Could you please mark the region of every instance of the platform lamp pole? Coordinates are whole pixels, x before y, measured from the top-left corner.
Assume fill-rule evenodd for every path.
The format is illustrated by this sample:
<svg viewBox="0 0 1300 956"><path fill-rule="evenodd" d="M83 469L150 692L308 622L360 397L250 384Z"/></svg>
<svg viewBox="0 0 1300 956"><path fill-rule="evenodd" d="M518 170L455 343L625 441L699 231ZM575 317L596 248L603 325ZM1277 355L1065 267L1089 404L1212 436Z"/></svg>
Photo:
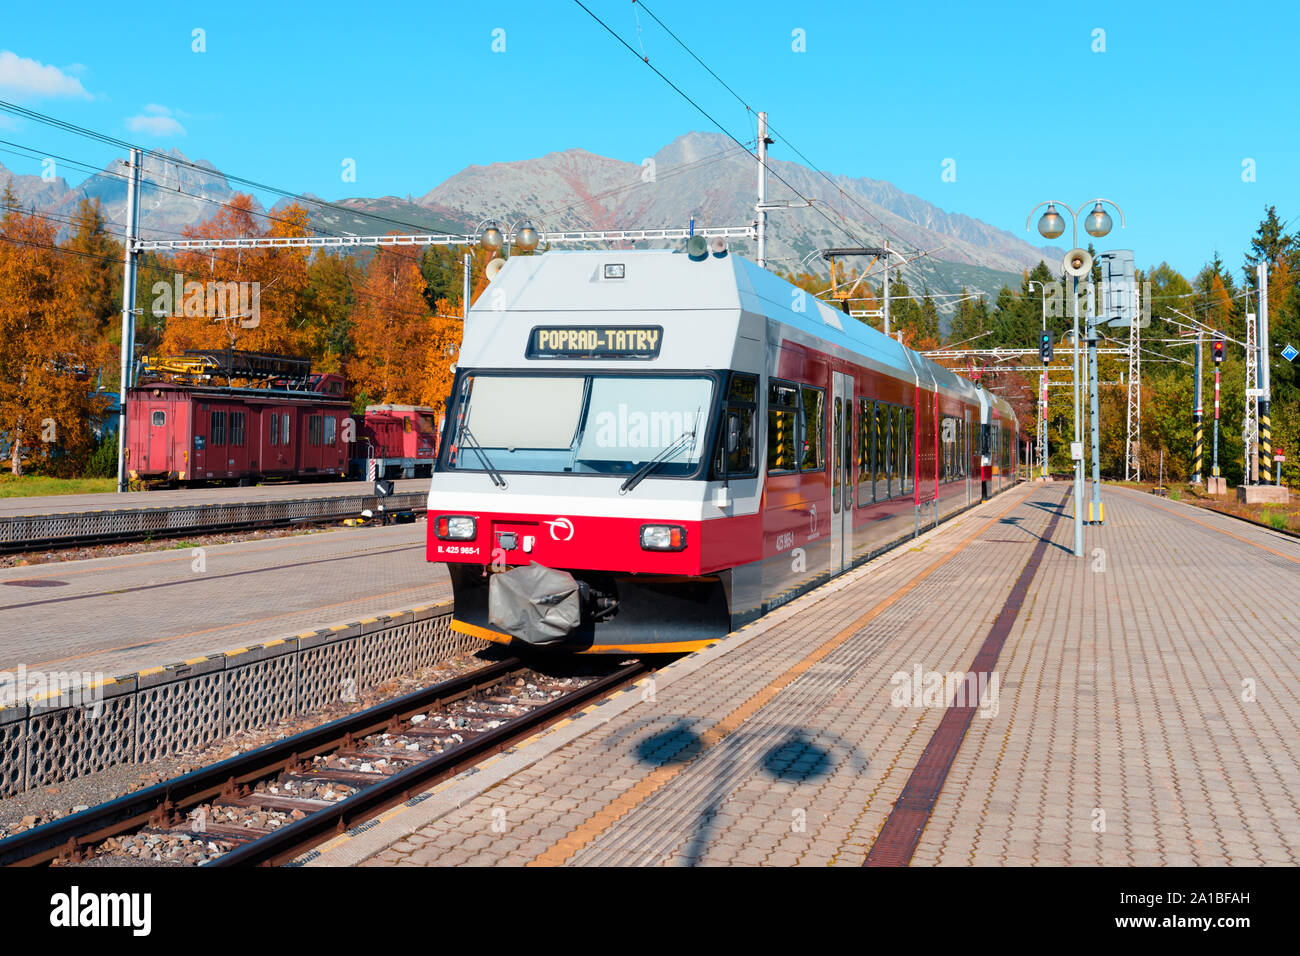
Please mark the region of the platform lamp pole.
<svg viewBox="0 0 1300 956"><path fill-rule="evenodd" d="M1071 215L1073 247L1065 257L1064 270L1072 278L1074 370L1074 438L1070 452L1075 466L1074 535L1074 556L1083 556L1083 449L1081 393L1080 388L1080 337L1078 307L1078 279L1090 273L1092 266L1091 254L1077 247L1077 225L1079 216L1090 202L1095 205L1085 221L1085 232L1098 239L1108 234L1113 222L1103 208L1103 203L1114 206L1121 215L1121 228L1124 228L1124 217L1119 205L1102 197L1087 201L1075 211L1066 203L1060 203ZM1064 234L1065 220L1056 210L1057 201L1042 201L1031 210L1026 222L1026 229L1030 228L1033 212L1045 205L1047 209L1039 220L1038 230L1046 239L1055 239ZM1099 487L1094 487L1094 500L1091 507L1099 524L1102 517Z"/></svg>
<svg viewBox="0 0 1300 956"><path fill-rule="evenodd" d="M142 160L142 150L131 148L127 162L127 203L124 244L124 268L119 393L117 472L117 492L122 493L128 491L129 483L126 457L127 445L127 412L126 403L134 372L135 300L138 251L135 244L138 232L139 200Z"/></svg>

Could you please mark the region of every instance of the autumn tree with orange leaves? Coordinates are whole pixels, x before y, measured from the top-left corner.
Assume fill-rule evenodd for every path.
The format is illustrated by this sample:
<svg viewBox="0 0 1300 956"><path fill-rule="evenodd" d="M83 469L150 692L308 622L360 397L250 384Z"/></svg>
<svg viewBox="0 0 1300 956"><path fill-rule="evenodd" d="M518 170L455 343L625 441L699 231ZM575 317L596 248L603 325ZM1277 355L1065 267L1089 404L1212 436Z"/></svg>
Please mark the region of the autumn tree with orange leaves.
<svg viewBox="0 0 1300 956"><path fill-rule="evenodd" d="M95 379L110 353L103 331L110 317L102 314L112 290L103 275L95 275L92 263L111 264L112 242L106 238L98 211L83 205L78 214L78 232L66 249L57 248L55 225L48 219L20 211L11 192L6 188L0 225L0 445L4 446L12 474L21 475L27 462L52 471L73 472L84 462L95 440L89 423L108 405L107 396L95 392Z"/></svg>
<svg viewBox="0 0 1300 956"><path fill-rule="evenodd" d="M352 332L352 355L346 367L354 399L354 408L359 410L368 404L416 404L422 392L422 381L425 376L432 318L424 294L426 284L416 257L401 248L381 247L375 253L356 292L357 302L353 315Z"/></svg>
<svg viewBox="0 0 1300 956"><path fill-rule="evenodd" d="M155 315L165 314L165 327L159 350L166 355L182 354L186 349L228 347L287 355L303 354L309 342L300 320L309 284L309 248L261 248L181 252L174 258L175 273L139 291L148 298L146 308ZM308 211L294 204L273 213L265 230L253 209L253 198L239 193L208 222L185 231L187 238L294 237L310 235ZM250 308L247 312L233 306L228 295L224 303L204 291L210 283L256 283L256 291L249 285L245 298Z"/></svg>

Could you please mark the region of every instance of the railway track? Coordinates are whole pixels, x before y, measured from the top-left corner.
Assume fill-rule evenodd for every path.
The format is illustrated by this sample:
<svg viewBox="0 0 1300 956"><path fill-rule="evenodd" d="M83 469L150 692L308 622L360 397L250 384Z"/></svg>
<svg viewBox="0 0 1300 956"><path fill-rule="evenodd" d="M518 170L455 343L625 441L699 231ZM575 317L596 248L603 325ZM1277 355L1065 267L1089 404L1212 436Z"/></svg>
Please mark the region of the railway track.
<svg viewBox="0 0 1300 956"><path fill-rule="evenodd" d="M609 670L591 661L592 673L556 677L541 673L515 657L412 693L0 841L0 866L136 863L229 867L285 864L327 838L458 773L649 672L653 666L641 660Z"/></svg>
<svg viewBox="0 0 1300 956"><path fill-rule="evenodd" d="M356 505L341 509L332 509L330 499L320 499L319 513L296 514L290 509L276 509L262 506L202 505L78 513L0 517L0 554L35 553L143 540L158 540L286 527L334 526L345 519L361 517L367 508L374 514L379 501L371 497ZM402 494L386 505L389 514L408 512L421 516L426 510L423 495ZM167 512L183 513L183 520L173 521Z"/></svg>

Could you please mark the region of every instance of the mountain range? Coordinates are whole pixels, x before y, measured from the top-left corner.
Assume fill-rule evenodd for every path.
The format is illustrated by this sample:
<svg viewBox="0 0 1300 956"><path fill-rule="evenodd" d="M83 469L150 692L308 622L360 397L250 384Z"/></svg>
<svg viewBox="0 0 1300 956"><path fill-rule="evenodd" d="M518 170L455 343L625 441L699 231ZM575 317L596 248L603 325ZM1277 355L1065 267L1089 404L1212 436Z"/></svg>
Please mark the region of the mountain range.
<svg viewBox="0 0 1300 956"><path fill-rule="evenodd" d="M533 159L469 166L418 197L343 197L328 206L309 205L313 226L326 235L373 234L426 230L467 233L488 217L507 225L527 217L542 231L682 227L693 218L698 225L745 225L754 220L756 165L752 155L723 135L694 132L682 136L638 164L574 148ZM994 297L1005 283L1018 288L1023 271L1060 255L1060 249L1037 247L980 220L940 208L885 181L828 174L791 161L769 158L768 201L791 204L769 212L769 263L786 270L826 271L816 251L828 247L888 242L908 260L902 272L913 292L955 293L962 288ZM221 171L203 160L192 164L176 149L145 159L140 232L146 238L177 238L183 230L206 221L236 192ZM8 179L23 207L68 217L83 197L99 198L108 219L120 228L125 219L126 191L122 161L73 187L61 176L15 175L0 165L0 185ZM752 257L754 244L742 240L736 247Z"/></svg>

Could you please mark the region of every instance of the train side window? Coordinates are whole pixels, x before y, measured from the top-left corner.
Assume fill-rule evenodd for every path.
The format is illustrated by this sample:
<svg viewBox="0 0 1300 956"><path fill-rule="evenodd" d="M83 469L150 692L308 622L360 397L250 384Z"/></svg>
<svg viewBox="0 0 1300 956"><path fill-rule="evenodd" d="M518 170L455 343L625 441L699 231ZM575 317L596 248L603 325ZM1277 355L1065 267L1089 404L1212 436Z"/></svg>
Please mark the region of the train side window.
<svg viewBox="0 0 1300 956"><path fill-rule="evenodd" d="M283 440L283 444L287 445L291 444L290 419L289 413L285 412L282 417L282 427L281 431Z"/></svg>
<svg viewBox="0 0 1300 956"><path fill-rule="evenodd" d="M895 425L894 407L882 404L880 416L883 420L881 427L882 433L882 445L884 456L882 467L884 474L886 497L893 497L897 491L895 484L897 449L897 437Z"/></svg>
<svg viewBox="0 0 1300 956"><path fill-rule="evenodd" d="M723 414L714 463L715 477L752 477L757 473L757 467L754 429L757 410L757 376L733 374L728 393L728 401Z"/></svg>
<svg viewBox="0 0 1300 956"><path fill-rule="evenodd" d="M962 433L961 435L962 422L958 419L953 419L954 440L953 453L953 479L959 479L962 477Z"/></svg>
<svg viewBox="0 0 1300 956"><path fill-rule="evenodd" d="M858 456L857 497L858 507L864 507L872 502L874 498L873 463L872 458L874 451L874 411L872 403L864 399L858 399Z"/></svg>
<svg viewBox="0 0 1300 956"><path fill-rule="evenodd" d="M750 404L757 404L757 395L758 381L756 376L737 373L732 376L729 388L728 397L729 401Z"/></svg>
<svg viewBox="0 0 1300 956"><path fill-rule="evenodd" d="M901 474L899 466L903 451L901 407L893 406L891 410L890 418L891 438L890 442L891 452L889 463L891 474L891 495L901 494Z"/></svg>
<svg viewBox="0 0 1300 956"><path fill-rule="evenodd" d="M795 456L796 428L799 401L797 388L790 384L773 381L769 383L768 404L767 467L769 473L784 473L797 470L798 463Z"/></svg>
<svg viewBox="0 0 1300 956"><path fill-rule="evenodd" d="M308 418L308 444L315 446L322 444L323 430L322 415L310 415ZM409 422L409 418L405 420Z"/></svg>
<svg viewBox="0 0 1300 956"><path fill-rule="evenodd" d="M901 489L903 493L911 493L914 489L913 482L914 446L914 413L912 409L902 409L900 436L903 453L900 459Z"/></svg>
<svg viewBox="0 0 1300 956"><path fill-rule="evenodd" d="M152 412L151 417L151 423L153 427L161 427L165 425L166 416L166 412L162 410L157 410Z"/></svg>
<svg viewBox="0 0 1300 956"><path fill-rule="evenodd" d="M800 466L801 471L819 471L825 468L825 414L824 389L812 386L800 386L802 399L800 413L802 445L802 455Z"/></svg>
<svg viewBox="0 0 1300 956"><path fill-rule="evenodd" d="M875 435L873 460L874 468L875 498L880 501L889 498L888 479L888 472L886 462L888 454L888 406L880 402L875 402Z"/></svg>
<svg viewBox="0 0 1300 956"><path fill-rule="evenodd" d="M957 419L944 418L944 481L952 481L957 475L957 463L953 460L957 454Z"/></svg>
<svg viewBox="0 0 1300 956"><path fill-rule="evenodd" d="M209 445L214 446L226 445L226 412L222 411L212 411L210 418L210 430Z"/></svg>
<svg viewBox="0 0 1300 956"><path fill-rule="evenodd" d="M245 440L245 412L230 412L229 444L233 447L243 447Z"/></svg>
<svg viewBox="0 0 1300 956"><path fill-rule="evenodd" d="M270 412L269 417L268 444L274 446L279 444L279 417L278 413Z"/></svg>
<svg viewBox="0 0 1300 956"><path fill-rule="evenodd" d="M964 478L968 476L969 468L968 427L966 420L964 419L959 422L959 431L960 437L959 448L960 470L960 477Z"/></svg>
<svg viewBox="0 0 1300 956"><path fill-rule="evenodd" d="M324 418L324 444L328 446L332 446L336 444L337 430L337 421L334 417L330 416Z"/></svg>

